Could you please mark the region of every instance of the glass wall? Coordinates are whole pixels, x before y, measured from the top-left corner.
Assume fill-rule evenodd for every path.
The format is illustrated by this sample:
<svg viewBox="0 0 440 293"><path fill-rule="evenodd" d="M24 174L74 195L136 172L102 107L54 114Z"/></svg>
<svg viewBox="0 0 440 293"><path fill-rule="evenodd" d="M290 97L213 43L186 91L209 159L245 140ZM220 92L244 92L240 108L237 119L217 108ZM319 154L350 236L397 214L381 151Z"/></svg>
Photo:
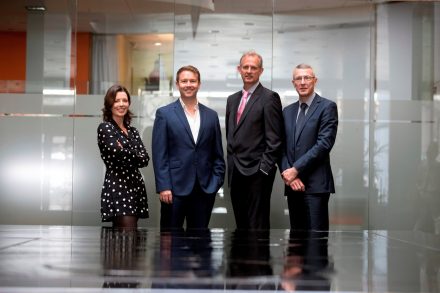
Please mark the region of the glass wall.
<svg viewBox="0 0 440 293"><path fill-rule="evenodd" d="M314 68L318 81L315 89L319 94L336 102L338 106L339 120L337 139L331 154L332 166L337 191L330 199L331 224L335 227L346 229L368 229L369 169L368 157L369 133L369 103L371 92L371 72L372 46L374 23L374 6L364 2L354 1L349 5L342 1L312 1L291 7L289 1L276 1L274 9L274 34L273 49L274 68L273 89L279 92L286 105L296 101L298 96L291 82L293 69L297 64L304 63L310 64Z"/></svg>
<svg viewBox="0 0 440 293"><path fill-rule="evenodd" d="M284 107L298 99L291 82L293 68L300 63L312 64L318 78L317 93L338 103L339 114L338 137L331 156L337 192L330 199L331 229L378 229L419 230L440 233L439 137L440 55L440 3L420 1L379 3L368 1L317 0L304 2L284 0L236 1L126 1L120 2L96 0L42 1L42 6L26 6L30 1L0 3L0 134L0 224L100 225L100 193L105 171L96 142L96 129L101 120L104 93L112 83L123 83L132 93L131 111L135 113L134 126L140 131L146 148L151 154L151 131L156 109L176 99L179 95L174 86L175 73L181 66L190 64L199 68L202 80L199 101L218 112L223 129L227 96L241 89L242 83L236 67L243 52L254 49L263 56L264 72L261 79L263 85L279 92ZM271 228L289 228L288 213L281 178L277 176L272 194L271 211ZM211 227L235 228L227 183L218 194L211 221ZM151 219L141 221L141 226L158 227L160 206L155 189L152 165L142 169L147 186Z"/></svg>
<svg viewBox="0 0 440 293"><path fill-rule="evenodd" d="M76 28L76 7L70 1L48 3L46 11L37 6L26 6L27 1L16 2L2 2L1 6L0 43L0 112L1 128L0 159L1 163L0 190L0 212L1 223L60 224L71 224L71 216L73 200L72 191L75 138L74 134L75 120L73 116L76 104L75 82Z"/></svg>
<svg viewBox="0 0 440 293"><path fill-rule="evenodd" d="M440 234L440 172L439 139L440 61L439 33L440 29L440 3L431 3L397 3L378 6L376 10L377 20L376 24L375 95L372 101L374 108L370 118L373 124L370 152L371 183L370 192L370 226L397 229L413 229Z"/></svg>

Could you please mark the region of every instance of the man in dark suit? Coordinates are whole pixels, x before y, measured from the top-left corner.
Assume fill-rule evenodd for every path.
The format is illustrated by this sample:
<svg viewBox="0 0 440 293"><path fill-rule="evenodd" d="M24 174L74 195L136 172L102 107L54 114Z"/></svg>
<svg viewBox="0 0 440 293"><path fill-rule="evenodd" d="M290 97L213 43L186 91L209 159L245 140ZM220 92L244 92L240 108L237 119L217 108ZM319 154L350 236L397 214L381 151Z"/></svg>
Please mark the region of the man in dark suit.
<svg viewBox="0 0 440 293"><path fill-rule="evenodd" d="M216 112L198 102L197 93L200 87L200 74L197 68L190 66L184 66L177 71L176 78L176 86L180 92L180 98L174 102L157 110L152 135L152 153L155 176L156 190L160 194L161 208L161 228L182 228L185 220L187 228L207 228L217 192L224 182L225 164L223 156L222 139L218 116Z"/></svg>
<svg viewBox="0 0 440 293"><path fill-rule="evenodd" d="M238 229L270 229L270 200L276 169L276 163L281 156L283 136L283 123L281 102L278 94L262 86L258 79L263 72L263 65L262 56L250 50L241 57L238 69L243 81L243 89L227 98L227 102L225 122L226 126L228 175L231 197L236 223Z"/></svg>
<svg viewBox="0 0 440 293"><path fill-rule="evenodd" d="M299 95L299 101L287 106L283 112L285 127L286 141L280 167L283 179L286 185L285 193L287 197L291 228L301 230L329 230L328 202L330 194L335 192L334 182L330 162L330 152L335 142L337 132L338 120L337 106L334 102L322 97L315 93L314 89L317 79L312 68L305 64L300 64L294 69L292 82Z"/></svg>

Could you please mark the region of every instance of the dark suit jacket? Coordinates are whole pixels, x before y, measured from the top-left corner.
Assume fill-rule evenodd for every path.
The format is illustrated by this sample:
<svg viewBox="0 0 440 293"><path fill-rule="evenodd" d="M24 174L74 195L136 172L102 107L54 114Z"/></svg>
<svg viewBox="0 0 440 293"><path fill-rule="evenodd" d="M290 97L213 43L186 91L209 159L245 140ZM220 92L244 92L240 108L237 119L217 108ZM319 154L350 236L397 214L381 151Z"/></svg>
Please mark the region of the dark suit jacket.
<svg viewBox="0 0 440 293"><path fill-rule="evenodd" d="M224 181L225 165L223 154L221 131L217 113L213 110L199 103L200 123L200 128L197 141L195 144L190 127L179 99L177 101L160 108L156 112L156 117L154 122L152 138L152 156L155 175L156 189L158 193L165 190L170 190L176 195L182 196L189 195L192 191L197 178L203 191L208 194L216 193L222 185Z"/></svg>
<svg viewBox="0 0 440 293"><path fill-rule="evenodd" d="M295 128L299 102L296 102L286 107L283 111L285 126L286 142L280 166L281 172L293 166L299 171L299 177L305 185L305 192L309 194L320 193L335 193L334 182L330 162L330 152L335 142L337 132L338 118L337 107L335 103L316 94L311 106L307 112L303 126L296 141L295 140ZM294 191L290 187L286 186L286 195Z"/></svg>
<svg viewBox="0 0 440 293"><path fill-rule="evenodd" d="M276 168L276 163L281 156L283 136L283 129L282 107L279 95L259 84L248 101L238 125L236 122L236 114L241 100L242 92L240 91L228 97L227 102L225 122L226 126L227 148L228 171L229 185L234 164L241 173L247 176L254 174L260 169L266 173L268 173Z"/></svg>

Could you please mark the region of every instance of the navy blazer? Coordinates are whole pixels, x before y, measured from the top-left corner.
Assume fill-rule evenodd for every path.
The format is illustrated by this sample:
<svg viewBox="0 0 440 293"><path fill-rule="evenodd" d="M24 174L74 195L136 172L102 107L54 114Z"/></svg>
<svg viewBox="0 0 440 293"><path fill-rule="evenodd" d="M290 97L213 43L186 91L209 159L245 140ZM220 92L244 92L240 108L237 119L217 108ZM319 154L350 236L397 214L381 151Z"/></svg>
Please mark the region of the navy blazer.
<svg viewBox="0 0 440 293"><path fill-rule="evenodd" d="M200 127L197 142L194 141L189 124L185 115L184 110L179 100L160 108L156 112L152 136L152 157L155 176L156 189L157 193L166 190L171 190L174 195L185 196L191 193L197 179L204 193L210 194L216 193L223 184L225 171L225 164L223 154L222 139L219 121L217 113L213 110L199 103L200 123Z"/></svg>
<svg viewBox="0 0 440 293"><path fill-rule="evenodd" d="M285 132L286 138L283 155L281 160L280 167L281 172L289 168L294 167L298 170L299 176L305 186L305 193L311 194L320 193L335 193L334 182L330 162L330 152L335 142L337 132L338 120L337 104L316 94L311 105L308 109L302 129L299 130L299 134L295 142L295 133L296 121L299 105L298 101L286 107L283 111L283 115L285 123ZM287 195L294 191L287 185L285 190Z"/></svg>
<svg viewBox="0 0 440 293"><path fill-rule="evenodd" d="M227 142L227 157L228 163L229 185L231 182L232 171L234 166L244 175L249 176L261 170L266 173L273 171L281 156L283 137L283 128L282 107L280 98L278 94L264 87L260 83L252 94L244 109L244 111L238 124L236 122L236 114L241 100L242 92L239 91L228 97L227 102L225 122Z"/></svg>

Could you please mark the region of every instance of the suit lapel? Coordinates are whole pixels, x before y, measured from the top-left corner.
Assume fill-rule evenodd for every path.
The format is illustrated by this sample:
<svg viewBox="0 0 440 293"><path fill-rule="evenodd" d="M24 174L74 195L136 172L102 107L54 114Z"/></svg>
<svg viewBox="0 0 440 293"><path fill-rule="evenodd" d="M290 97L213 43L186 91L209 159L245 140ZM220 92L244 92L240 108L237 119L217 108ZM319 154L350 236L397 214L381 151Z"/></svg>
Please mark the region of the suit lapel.
<svg viewBox="0 0 440 293"><path fill-rule="evenodd" d="M195 144L194 139L191 132L190 126L187 119L182 106L179 100L177 100L174 105L174 111L176 115L181 122L185 129L191 141Z"/></svg>
<svg viewBox="0 0 440 293"><path fill-rule="evenodd" d="M203 135L205 128L207 116L206 110L204 106L205 105L203 105L199 103L198 105L199 105L200 122L200 126L197 140L196 145L200 140L202 135Z"/></svg>
<svg viewBox="0 0 440 293"><path fill-rule="evenodd" d="M244 109L240 120L238 124L236 124L235 133L240 127L244 122L248 113L250 112L250 110L255 103L260 97L260 94L262 86L263 85L259 84L251 95L247 103L246 104ZM236 115L241 99L241 94L238 99L238 103L236 108L234 117L234 121L236 121Z"/></svg>
<svg viewBox="0 0 440 293"><path fill-rule="evenodd" d="M237 120L237 113L241 99L241 91L236 93L235 93L233 98L232 101L233 101L231 117L232 117L234 127L234 132L237 127L236 118Z"/></svg>
<svg viewBox="0 0 440 293"><path fill-rule="evenodd" d="M297 118L296 120L298 114L299 102L295 102L293 105L292 110L292 117L291 115L292 121L292 131L294 132L296 128L296 122Z"/></svg>

